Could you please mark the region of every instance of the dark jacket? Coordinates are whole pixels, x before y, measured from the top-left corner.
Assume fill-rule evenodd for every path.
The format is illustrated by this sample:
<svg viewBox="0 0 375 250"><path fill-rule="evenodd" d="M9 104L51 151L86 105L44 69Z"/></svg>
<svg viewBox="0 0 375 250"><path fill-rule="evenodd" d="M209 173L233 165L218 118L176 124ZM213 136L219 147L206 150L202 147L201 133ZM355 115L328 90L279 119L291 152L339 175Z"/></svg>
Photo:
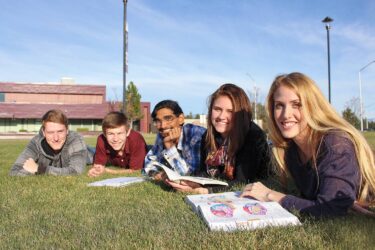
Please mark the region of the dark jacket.
<svg viewBox="0 0 375 250"><path fill-rule="evenodd" d="M353 204L356 198L360 180L360 176L358 164L353 143L341 133L331 132L324 136L317 158L317 169L313 168L312 161L302 164L298 156L297 145L292 142L290 147L287 149L285 157L286 165L297 187L301 193L302 198L291 195L286 195L280 204L287 209L295 209L299 211L316 217L344 215Z"/></svg>
<svg viewBox="0 0 375 250"><path fill-rule="evenodd" d="M244 143L240 149L237 153L235 159L235 171L234 180L229 182L229 188L234 184L239 182L244 183L249 183L254 181L258 179L263 179L267 177L269 173L270 167L270 151L269 147L267 143L266 136L262 129L257 125L251 121L250 128L245 139ZM207 157L208 151L205 147L206 137L206 132L203 136L201 145L201 161L200 168L197 175L201 176L208 177L205 161ZM211 189L213 190L208 189L213 192L221 191L224 189L216 188Z"/></svg>

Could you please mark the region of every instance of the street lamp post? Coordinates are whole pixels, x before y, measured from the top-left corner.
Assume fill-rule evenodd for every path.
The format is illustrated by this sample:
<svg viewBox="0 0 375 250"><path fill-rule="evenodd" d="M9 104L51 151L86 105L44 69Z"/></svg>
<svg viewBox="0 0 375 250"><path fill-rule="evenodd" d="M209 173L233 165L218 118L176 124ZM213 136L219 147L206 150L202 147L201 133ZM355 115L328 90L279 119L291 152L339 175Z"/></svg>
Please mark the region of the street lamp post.
<svg viewBox="0 0 375 250"><path fill-rule="evenodd" d="M329 101L331 104L331 85L330 68L330 41L329 37L330 23L331 21L332 23L333 19L327 16L326 18L321 21L324 23L327 31L327 48L328 66L328 89Z"/></svg>
<svg viewBox="0 0 375 250"><path fill-rule="evenodd" d="M129 0L123 0L124 4L124 19L123 23L124 27L123 26L123 31L124 39L123 37L124 42L123 47L123 102L122 111L125 115L126 111L126 74L128 70L127 67L127 39L127 24L126 20L127 6L127 1Z"/></svg>
<svg viewBox="0 0 375 250"><path fill-rule="evenodd" d="M256 87L256 83L252 76L248 73L247 72L248 77L254 82L254 119L256 124L257 122L257 99L258 95L257 94L259 90L260 89Z"/></svg>
<svg viewBox="0 0 375 250"><path fill-rule="evenodd" d="M363 133L363 108L362 91L362 85L361 76L361 72L373 63L375 63L375 60L374 60L370 62L363 67L359 70L359 89L360 93L358 94L360 94L359 99L360 97L360 120L361 130Z"/></svg>

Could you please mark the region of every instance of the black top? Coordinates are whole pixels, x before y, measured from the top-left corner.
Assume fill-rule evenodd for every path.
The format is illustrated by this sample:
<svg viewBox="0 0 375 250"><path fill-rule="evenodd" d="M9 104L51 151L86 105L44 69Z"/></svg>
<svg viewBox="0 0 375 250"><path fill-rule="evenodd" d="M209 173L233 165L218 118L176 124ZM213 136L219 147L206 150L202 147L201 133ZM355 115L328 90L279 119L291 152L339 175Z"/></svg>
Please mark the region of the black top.
<svg viewBox="0 0 375 250"><path fill-rule="evenodd" d="M313 169L311 160L303 165L299 159L297 146L293 141L287 150L285 156L285 163L297 187L301 193L302 198L290 195L288 195L281 201L281 205L287 209L295 209L303 213L306 213L316 217L344 215L352 205L356 198L360 179L360 173L353 143L342 133L343 132L331 132L324 136L317 158L317 170Z"/></svg>
<svg viewBox="0 0 375 250"><path fill-rule="evenodd" d="M263 131L260 127L253 122L251 122L249 130L247 134L243 145L237 153L235 157L235 161L234 165L235 169L234 180L229 182L229 187L238 182L245 183L253 182L257 179L263 179L267 177L269 173L270 159L270 152L265 133ZM206 140L205 140L207 131L203 136L201 144L201 162L200 167L197 173L200 176L209 177L206 166L205 161L207 157L208 151L205 147ZM223 188L213 188L212 190L208 189L214 192L219 191L223 191Z"/></svg>

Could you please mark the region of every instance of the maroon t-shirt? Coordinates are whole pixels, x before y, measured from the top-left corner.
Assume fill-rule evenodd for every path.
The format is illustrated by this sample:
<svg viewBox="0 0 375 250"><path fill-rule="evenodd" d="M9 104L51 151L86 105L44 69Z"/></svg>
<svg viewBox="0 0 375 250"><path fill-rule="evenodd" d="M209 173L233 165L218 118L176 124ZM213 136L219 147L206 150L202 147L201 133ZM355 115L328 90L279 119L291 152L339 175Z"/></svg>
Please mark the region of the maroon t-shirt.
<svg viewBox="0 0 375 250"><path fill-rule="evenodd" d="M117 166L123 168L129 168L134 170L138 170L143 168L144 159L146 154L146 144L143 136L139 133L133 130L132 129L127 137L122 157L118 154L108 143L104 135L102 134L98 137L96 146L96 150L94 158L94 164L107 165Z"/></svg>

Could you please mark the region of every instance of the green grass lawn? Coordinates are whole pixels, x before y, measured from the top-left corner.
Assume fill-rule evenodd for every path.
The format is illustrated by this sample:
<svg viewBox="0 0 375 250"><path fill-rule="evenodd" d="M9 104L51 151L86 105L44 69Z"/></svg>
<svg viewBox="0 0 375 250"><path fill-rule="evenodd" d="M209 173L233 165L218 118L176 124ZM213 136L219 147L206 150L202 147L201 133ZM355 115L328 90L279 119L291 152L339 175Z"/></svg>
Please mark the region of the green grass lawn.
<svg viewBox="0 0 375 250"><path fill-rule="evenodd" d="M24 140L0 140L0 249L143 249L369 249L375 247L375 219L352 214L344 218L318 220L302 217L303 226L294 227L269 228L257 230L230 233L210 232L204 223L183 200L186 195L171 191L167 187L150 182L138 183L124 188L94 187L87 187L87 183L109 177L109 175L94 179L90 178L85 175L70 177L38 176L26 177L9 177L8 173L11 166L28 141ZM366 133L366 137L375 149L375 133ZM155 136L146 135L147 144L152 144ZM95 138L87 138L88 145L95 145Z"/></svg>

